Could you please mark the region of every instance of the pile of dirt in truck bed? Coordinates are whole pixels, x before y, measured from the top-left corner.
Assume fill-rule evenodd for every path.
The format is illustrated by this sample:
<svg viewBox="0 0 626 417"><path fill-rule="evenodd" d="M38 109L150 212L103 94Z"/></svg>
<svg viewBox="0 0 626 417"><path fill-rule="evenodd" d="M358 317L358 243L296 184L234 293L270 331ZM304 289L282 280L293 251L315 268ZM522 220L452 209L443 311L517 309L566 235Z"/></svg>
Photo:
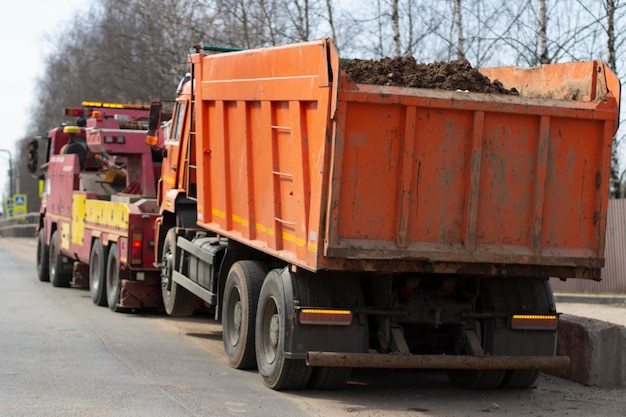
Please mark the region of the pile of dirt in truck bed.
<svg viewBox="0 0 626 417"><path fill-rule="evenodd" d="M501 83L496 80L492 81L471 66L467 60L463 59L450 62L438 62L430 64L418 64L413 56L393 58L385 58L378 60L345 60L341 62L341 69L355 82L361 84L372 84L376 85L451 90L460 90L474 92L519 95L515 89L505 89Z"/></svg>

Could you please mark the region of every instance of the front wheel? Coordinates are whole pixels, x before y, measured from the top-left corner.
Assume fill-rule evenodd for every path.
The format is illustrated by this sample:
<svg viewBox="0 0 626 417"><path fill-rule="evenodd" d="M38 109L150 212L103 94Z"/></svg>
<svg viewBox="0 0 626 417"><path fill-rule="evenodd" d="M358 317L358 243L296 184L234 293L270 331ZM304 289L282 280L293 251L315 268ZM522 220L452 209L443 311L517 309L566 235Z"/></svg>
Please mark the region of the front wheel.
<svg viewBox="0 0 626 417"><path fill-rule="evenodd" d="M259 298L255 330L256 357L258 370L264 384L273 390L293 390L305 388L311 376L312 368L307 366L304 360L296 359L289 359L285 357L286 318L286 297L280 271L275 269L269 272L262 286Z"/></svg>
<svg viewBox="0 0 626 417"><path fill-rule="evenodd" d="M195 295L176 283L173 279L173 274L177 260L176 252L176 234L174 229L170 229L167 233L163 246L161 275L162 295L163 302L166 313L171 316L182 317L192 315L195 309L196 303L196 299Z"/></svg>
<svg viewBox="0 0 626 417"><path fill-rule="evenodd" d="M50 281L49 268L49 249L45 242L45 228L41 227L38 233L37 248L37 274L39 281L44 282Z"/></svg>

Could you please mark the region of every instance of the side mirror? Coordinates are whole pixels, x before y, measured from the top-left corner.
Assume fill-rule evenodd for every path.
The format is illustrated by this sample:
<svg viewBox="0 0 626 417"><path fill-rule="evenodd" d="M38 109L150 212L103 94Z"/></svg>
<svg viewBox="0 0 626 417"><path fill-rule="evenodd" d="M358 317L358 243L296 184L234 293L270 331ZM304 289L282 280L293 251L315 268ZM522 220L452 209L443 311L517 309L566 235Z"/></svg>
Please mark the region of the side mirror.
<svg viewBox="0 0 626 417"><path fill-rule="evenodd" d="M27 149L27 168L29 172L34 173L37 171L38 165L38 141L35 139L33 139L28 142Z"/></svg>
<svg viewBox="0 0 626 417"><path fill-rule="evenodd" d="M146 138L146 144L150 146L156 146L158 142L158 136L157 131L159 127L161 119L162 107L161 102L151 102L150 108L148 130Z"/></svg>

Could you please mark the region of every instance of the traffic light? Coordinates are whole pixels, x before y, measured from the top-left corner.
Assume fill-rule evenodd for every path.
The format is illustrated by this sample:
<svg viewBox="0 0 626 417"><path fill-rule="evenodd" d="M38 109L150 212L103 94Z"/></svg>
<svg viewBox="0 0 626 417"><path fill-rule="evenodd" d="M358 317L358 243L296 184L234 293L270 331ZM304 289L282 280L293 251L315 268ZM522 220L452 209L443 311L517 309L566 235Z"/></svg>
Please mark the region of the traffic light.
<svg viewBox="0 0 626 417"><path fill-rule="evenodd" d="M35 138L29 141L27 146L28 154L27 168L29 172L34 173L38 170L38 142Z"/></svg>

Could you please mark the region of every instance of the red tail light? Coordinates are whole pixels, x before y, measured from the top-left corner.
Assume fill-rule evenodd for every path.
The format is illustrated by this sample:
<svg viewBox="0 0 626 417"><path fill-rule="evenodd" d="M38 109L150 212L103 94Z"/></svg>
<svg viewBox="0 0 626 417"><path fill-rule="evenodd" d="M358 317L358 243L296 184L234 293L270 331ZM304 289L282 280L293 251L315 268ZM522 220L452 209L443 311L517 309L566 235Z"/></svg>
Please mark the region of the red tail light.
<svg viewBox="0 0 626 417"><path fill-rule="evenodd" d="M142 265L143 240L143 236L142 231L132 231L131 250L131 257L130 261L131 265Z"/></svg>

